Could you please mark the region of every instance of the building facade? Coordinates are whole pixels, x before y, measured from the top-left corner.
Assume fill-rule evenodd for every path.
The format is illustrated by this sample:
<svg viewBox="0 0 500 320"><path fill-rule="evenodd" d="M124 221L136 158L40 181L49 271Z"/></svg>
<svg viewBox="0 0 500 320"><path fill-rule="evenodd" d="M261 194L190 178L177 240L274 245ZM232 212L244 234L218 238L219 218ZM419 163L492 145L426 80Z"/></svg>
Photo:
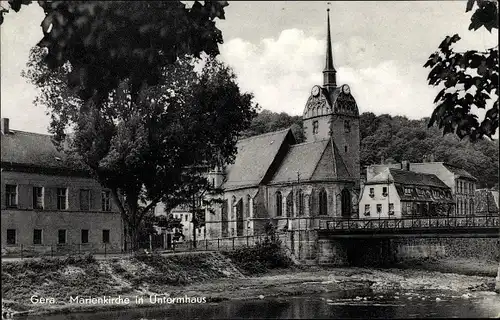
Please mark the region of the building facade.
<svg viewBox="0 0 500 320"><path fill-rule="evenodd" d="M94 252L109 251L120 251L123 243L123 225L121 217L111 198L109 190L104 189L84 171L77 170L66 162L64 155L58 152L52 143L51 136L9 129L9 119L2 119L1 152L1 235L2 253L20 250L22 245L24 251L90 251Z"/></svg>
<svg viewBox="0 0 500 320"><path fill-rule="evenodd" d="M406 170L379 166L371 166L367 168L367 177L360 200L359 207L359 217L365 219L396 218L434 216L449 216L453 214L454 210L454 201L451 189L435 175L419 173Z"/></svg>

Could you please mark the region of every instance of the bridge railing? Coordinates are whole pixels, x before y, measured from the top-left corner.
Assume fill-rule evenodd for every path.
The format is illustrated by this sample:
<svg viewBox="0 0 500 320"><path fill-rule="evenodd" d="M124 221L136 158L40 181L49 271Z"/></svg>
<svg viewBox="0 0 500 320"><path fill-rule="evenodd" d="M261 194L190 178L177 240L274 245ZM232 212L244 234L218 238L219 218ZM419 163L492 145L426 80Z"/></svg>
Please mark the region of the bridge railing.
<svg viewBox="0 0 500 320"><path fill-rule="evenodd" d="M377 230L384 229L418 229L427 228L438 229L461 228L479 228L500 227L500 216L456 216L452 217L414 217L392 218L370 219L341 219L337 218L325 219L319 220L318 229L323 230L346 230L369 229Z"/></svg>

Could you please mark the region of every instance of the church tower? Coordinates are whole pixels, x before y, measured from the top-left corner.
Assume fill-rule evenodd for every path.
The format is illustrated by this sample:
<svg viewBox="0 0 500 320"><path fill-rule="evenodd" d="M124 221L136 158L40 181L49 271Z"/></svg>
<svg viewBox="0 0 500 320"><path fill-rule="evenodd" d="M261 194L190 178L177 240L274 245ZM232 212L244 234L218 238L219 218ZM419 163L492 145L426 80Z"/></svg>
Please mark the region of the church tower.
<svg viewBox="0 0 500 320"><path fill-rule="evenodd" d="M360 145L359 122L359 111L355 100L347 84L337 86L336 76L336 72L333 61L330 27L329 8L327 11L327 31L326 60L325 67L323 71L323 86L315 85L312 89L304 110L303 117L304 134L306 138L306 142L312 142L321 140L330 139L334 142L349 172L350 176L354 178L359 188L360 170Z"/></svg>

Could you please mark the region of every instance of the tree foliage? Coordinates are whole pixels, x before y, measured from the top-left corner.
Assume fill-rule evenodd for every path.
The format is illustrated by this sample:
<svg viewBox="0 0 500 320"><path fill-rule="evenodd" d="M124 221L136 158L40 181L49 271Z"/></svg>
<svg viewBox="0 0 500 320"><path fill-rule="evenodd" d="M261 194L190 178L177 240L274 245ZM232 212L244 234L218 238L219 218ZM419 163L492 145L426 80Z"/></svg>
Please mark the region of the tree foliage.
<svg viewBox="0 0 500 320"><path fill-rule="evenodd" d="M87 103L71 90L64 79L73 67L69 63L52 70L43 62L46 53L43 49L34 48L24 76L41 90L35 103L47 107L51 116L49 131L54 134L54 142L83 167L91 172L105 188L109 188L127 226L132 233L137 229L144 216L152 206L161 201L169 208L190 201L192 194L212 188L203 174L208 169L234 159L239 132L247 128L255 114L256 107L252 102L252 94L241 93L231 69L215 59L207 59L200 73L195 72L193 63L188 59L181 59L174 64L163 67L159 85L143 88L137 97L132 96L128 81L123 81L100 103ZM72 130L71 134L66 134L68 129Z"/></svg>
<svg viewBox="0 0 500 320"><path fill-rule="evenodd" d="M443 161L463 168L478 179L478 187L486 187L490 188L498 185L499 173L498 167L499 155L498 141L493 141L486 139L482 139L473 143L465 139L461 141L456 135L448 134L443 137L438 128L434 127L427 128L428 117L418 120L411 120L401 116L392 116L385 114L377 116L372 113L363 113L360 118L361 154L361 167L386 161L390 159L396 162L407 160L413 162L422 162L426 156L433 155L435 161Z"/></svg>
<svg viewBox="0 0 500 320"><path fill-rule="evenodd" d="M99 105L122 81L127 80L130 92L134 98L144 86L154 86L161 81L163 67L175 62L177 58L189 54L199 57L202 52L215 57L219 52L218 45L223 42L221 31L215 25L215 18L224 19L224 8L228 3L224 1L206 1L202 4L196 0L190 8L180 1L38 1L38 5L44 10L45 16L41 24L44 36L37 45L47 49L47 53L44 57L44 62L52 69L60 67L69 61L72 67L66 78L69 88L76 90L79 97L85 101L91 100ZM24 0L10 0L9 4L14 11L19 11L21 4L31 3Z"/></svg>
<svg viewBox="0 0 500 320"><path fill-rule="evenodd" d="M296 138L299 143L304 141L305 137L303 133L302 116L291 116L284 112L278 113L273 112L268 110L262 110L253 120L249 128L242 133L243 137L248 137L265 133L284 129L291 128Z"/></svg>
<svg viewBox="0 0 500 320"><path fill-rule="evenodd" d="M431 68L428 78L428 84L435 86L443 86L435 99L436 106L429 121L429 126L436 124L445 133L455 133L460 138L469 137L471 141L475 141L484 136L491 137L498 130L499 112L498 98L499 94L499 72L498 45L483 52L472 50L464 52L457 52L451 47L460 40L460 36L457 34L444 38L438 50L430 56L424 67ZM476 2L477 7L471 18L469 30L477 30L483 27L490 31L498 28L498 0L468 0L466 11L472 10ZM487 110L484 119L479 120L472 107Z"/></svg>

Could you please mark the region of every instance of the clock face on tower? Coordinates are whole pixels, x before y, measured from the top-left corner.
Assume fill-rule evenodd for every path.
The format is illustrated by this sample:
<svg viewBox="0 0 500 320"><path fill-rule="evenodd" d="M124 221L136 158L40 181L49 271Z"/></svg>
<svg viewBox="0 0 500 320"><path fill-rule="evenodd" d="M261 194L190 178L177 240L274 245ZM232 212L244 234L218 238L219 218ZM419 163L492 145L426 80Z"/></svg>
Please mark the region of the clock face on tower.
<svg viewBox="0 0 500 320"><path fill-rule="evenodd" d="M311 92L314 97L315 95L315 97L319 95L320 90L319 86L315 86L313 87Z"/></svg>
<svg viewBox="0 0 500 320"><path fill-rule="evenodd" d="M349 94L350 92L350 87L346 84L342 86L342 92L345 94Z"/></svg>

